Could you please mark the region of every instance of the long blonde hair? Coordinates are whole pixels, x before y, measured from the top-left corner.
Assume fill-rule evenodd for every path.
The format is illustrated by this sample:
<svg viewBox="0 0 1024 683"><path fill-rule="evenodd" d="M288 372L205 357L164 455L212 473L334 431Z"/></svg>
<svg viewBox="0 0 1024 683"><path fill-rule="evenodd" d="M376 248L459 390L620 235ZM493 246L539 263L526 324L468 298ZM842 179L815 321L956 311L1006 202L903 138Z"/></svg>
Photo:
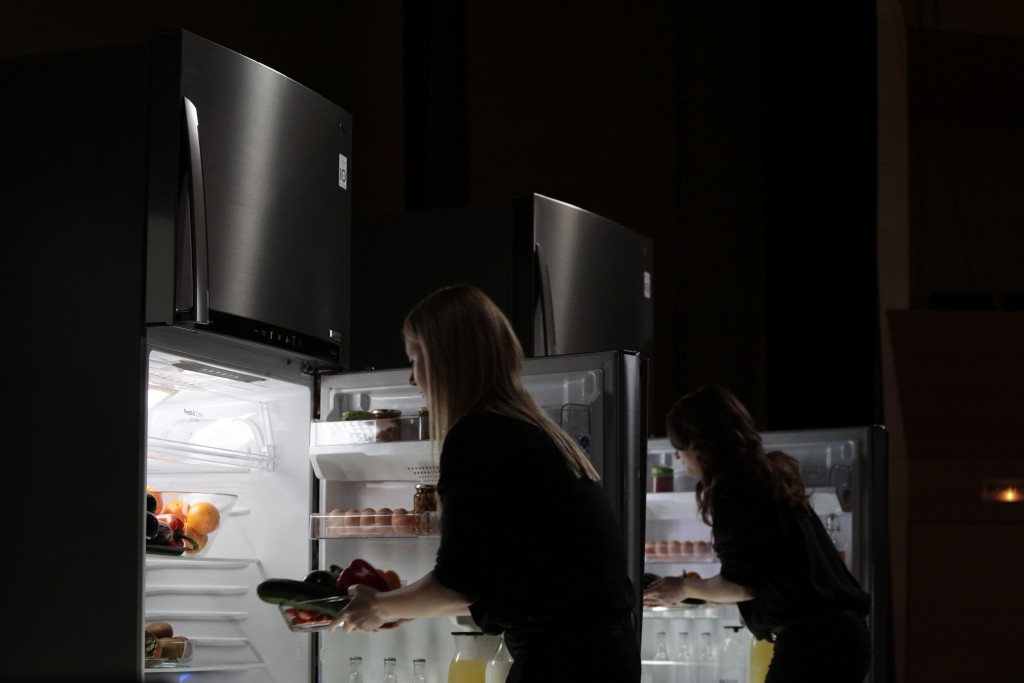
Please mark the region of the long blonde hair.
<svg viewBox="0 0 1024 683"><path fill-rule="evenodd" d="M403 324L403 333L407 341L419 346L421 370L425 376L431 438L438 450L450 429L463 416L475 410L485 410L516 418L537 426L548 434L562 453L569 468L575 475L597 481L599 476L589 459L574 439L559 426L524 388L520 378L523 356L522 348L507 318L483 291L473 285L455 285L437 290L428 295L409 312Z"/></svg>

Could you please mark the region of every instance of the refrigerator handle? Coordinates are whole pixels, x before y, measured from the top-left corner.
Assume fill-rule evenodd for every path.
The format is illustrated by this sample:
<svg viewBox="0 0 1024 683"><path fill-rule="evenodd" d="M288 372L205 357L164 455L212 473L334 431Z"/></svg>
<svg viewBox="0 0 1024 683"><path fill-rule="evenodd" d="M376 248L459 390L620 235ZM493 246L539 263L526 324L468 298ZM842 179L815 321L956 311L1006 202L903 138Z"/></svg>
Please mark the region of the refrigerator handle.
<svg viewBox="0 0 1024 683"><path fill-rule="evenodd" d="M187 186L191 211L188 217L191 240L192 275L194 294L194 323L209 324L208 255L204 189L199 131L198 114L195 106L187 97L183 97L184 111L184 123L187 136L187 171L189 179Z"/></svg>
<svg viewBox="0 0 1024 683"><path fill-rule="evenodd" d="M538 275L540 290L540 302L543 319L544 354L549 356L556 355L556 342L550 276L546 260L543 256L543 249L541 243L535 243L536 271Z"/></svg>

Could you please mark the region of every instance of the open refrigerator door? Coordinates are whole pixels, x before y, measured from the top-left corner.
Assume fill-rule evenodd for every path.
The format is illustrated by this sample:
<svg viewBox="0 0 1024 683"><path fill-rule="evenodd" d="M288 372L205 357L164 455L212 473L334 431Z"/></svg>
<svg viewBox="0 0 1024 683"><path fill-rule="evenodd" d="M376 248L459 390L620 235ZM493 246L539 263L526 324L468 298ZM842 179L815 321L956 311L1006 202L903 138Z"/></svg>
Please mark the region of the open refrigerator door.
<svg viewBox="0 0 1024 683"><path fill-rule="evenodd" d="M319 483L320 509L310 517L310 534L318 547L317 569L346 568L353 559L363 559L381 571L394 572L401 583L414 582L433 568L440 539L436 514L418 503L439 477L438 454L431 448L424 400L417 388L409 384L409 369L335 375L322 378L320 389L321 418L310 425L310 460ZM609 475L619 459L617 411L619 352L525 360L523 384L553 418L578 440L610 482L621 478ZM465 649L466 638L452 635L475 632L478 627L468 618L417 619L397 629L370 634L318 631L323 680L346 680L356 656L365 680L381 680L386 657L395 659L399 681L409 679L415 660L422 660L427 683L446 682L454 653ZM473 648L484 663L498 651L499 637L482 635ZM300 623L289 628L304 630Z"/></svg>
<svg viewBox="0 0 1024 683"><path fill-rule="evenodd" d="M181 531L201 547L147 541L144 569L143 623L154 630L167 630L186 645L162 644L158 651L151 651L145 661L146 680L282 681L313 680L310 638L282 630L278 615L256 595L256 587L269 576L303 576L311 561L310 543L304 532L308 524L312 487L308 455L308 426L311 413L312 378L267 355L218 344L214 338L174 333L150 334L148 395L147 492L157 499L156 513L163 522L180 513L186 522Z"/></svg>
<svg viewBox="0 0 1024 683"><path fill-rule="evenodd" d="M871 680L885 680L878 675L887 657L889 599L888 550L886 526L886 434L882 427L845 428L761 433L765 450L782 450L797 459L814 507L851 572L872 596L872 614L868 617L876 656ZM687 683L704 680L753 681L752 674L762 670L761 649L755 647L735 605L684 604L676 607L644 609L642 654L645 679L653 683ZM690 573L705 577L719 573L721 566L714 554L710 528L699 518L694 491L696 482L674 458L675 450L666 438L648 441L648 478L645 569L650 577Z"/></svg>

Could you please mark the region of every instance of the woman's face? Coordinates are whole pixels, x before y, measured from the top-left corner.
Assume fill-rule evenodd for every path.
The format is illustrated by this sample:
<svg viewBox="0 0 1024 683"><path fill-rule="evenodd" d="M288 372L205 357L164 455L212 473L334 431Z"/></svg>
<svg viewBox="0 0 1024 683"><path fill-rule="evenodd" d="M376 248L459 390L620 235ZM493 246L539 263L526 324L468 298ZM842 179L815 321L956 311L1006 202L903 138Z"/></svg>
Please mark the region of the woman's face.
<svg viewBox="0 0 1024 683"><path fill-rule="evenodd" d="M702 473L700 465L697 458L697 452L691 445L685 449L677 449L675 453L675 458L683 463L688 475L698 479L702 479Z"/></svg>
<svg viewBox="0 0 1024 683"><path fill-rule="evenodd" d="M426 380L426 370L422 360L422 355L420 345L406 338L405 343L406 354L411 364L411 374L409 380L410 384L418 387L422 395L426 398L427 385Z"/></svg>

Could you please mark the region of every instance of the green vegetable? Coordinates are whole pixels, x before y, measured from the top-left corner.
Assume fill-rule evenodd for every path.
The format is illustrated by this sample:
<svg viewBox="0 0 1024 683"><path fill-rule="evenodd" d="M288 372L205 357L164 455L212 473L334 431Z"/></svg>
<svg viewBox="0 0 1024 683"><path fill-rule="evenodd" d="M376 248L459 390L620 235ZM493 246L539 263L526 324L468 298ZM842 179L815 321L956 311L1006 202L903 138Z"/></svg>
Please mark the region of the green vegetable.
<svg viewBox="0 0 1024 683"><path fill-rule="evenodd" d="M257 585L257 595L264 602L321 613L334 617L348 602L350 597L337 595L333 589L309 582L286 579L268 579Z"/></svg>
<svg viewBox="0 0 1024 683"><path fill-rule="evenodd" d="M341 416L342 420L346 421L357 420L369 420L374 419L372 412L359 410L354 410L350 411L344 411Z"/></svg>

